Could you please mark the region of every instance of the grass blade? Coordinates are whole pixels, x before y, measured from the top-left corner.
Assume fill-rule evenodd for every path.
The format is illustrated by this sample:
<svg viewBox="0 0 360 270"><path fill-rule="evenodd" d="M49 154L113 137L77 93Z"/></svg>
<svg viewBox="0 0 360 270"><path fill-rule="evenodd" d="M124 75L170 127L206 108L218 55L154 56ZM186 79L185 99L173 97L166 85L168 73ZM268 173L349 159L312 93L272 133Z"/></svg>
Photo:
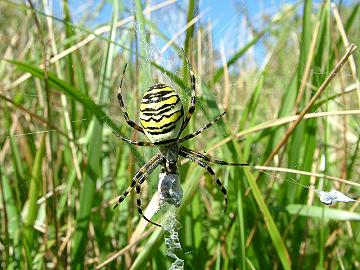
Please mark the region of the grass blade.
<svg viewBox="0 0 360 270"><path fill-rule="evenodd" d="M102 139L103 123L98 120L100 119L93 119L93 125L90 125L91 138L88 153L89 157L87 162L86 173L83 180L83 185L80 194L80 206L76 221L76 230L73 238L72 257L72 269L82 269L85 255L84 250L86 251L88 230L94 199L96 188L96 181L99 179L101 170L100 162L101 156ZM109 89L105 88L109 85L109 79L111 76L115 47L113 43L109 43L104 56L101 76L102 80L99 85L98 97L100 104L109 98ZM115 40L116 34L116 29L115 24L118 17L118 1L114 0L112 20L110 35L110 40Z"/></svg>
<svg viewBox="0 0 360 270"><path fill-rule="evenodd" d="M307 217L313 217L328 220L351 221L360 221L360 214L344 210L330 208L325 206L309 206L297 204L291 204L286 207L286 209L289 213L293 215L297 215Z"/></svg>
<svg viewBox="0 0 360 270"><path fill-rule="evenodd" d="M23 240L27 261L29 268L32 268L34 252L36 249L37 243L34 243L35 238L34 235L36 233L34 227L35 221L38 213L39 207L37 201L42 191L42 165L43 159L45 155L45 136L43 136L40 143L40 146L36 153L34 162L32 170L32 174L29 191L27 204L26 206L24 215L25 215L23 226L24 226L24 236Z"/></svg>

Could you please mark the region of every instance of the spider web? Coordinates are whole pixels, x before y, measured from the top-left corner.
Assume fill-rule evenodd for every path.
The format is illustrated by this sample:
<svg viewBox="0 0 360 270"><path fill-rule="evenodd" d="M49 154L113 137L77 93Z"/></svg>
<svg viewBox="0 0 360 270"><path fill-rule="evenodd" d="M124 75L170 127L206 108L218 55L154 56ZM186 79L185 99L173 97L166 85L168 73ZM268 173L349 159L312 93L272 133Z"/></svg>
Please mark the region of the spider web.
<svg viewBox="0 0 360 270"><path fill-rule="evenodd" d="M166 255L172 260L173 260L169 270L184 270L184 260L180 258L182 253L182 247L179 238L178 232L180 228L180 223L177 217L176 208L174 207L179 207L183 196L183 192L180 183L180 177L176 174L172 174L160 173L159 178L158 188L159 204L159 209L165 216L163 224L162 222L162 227L165 232L164 240L166 248Z"/></svg>

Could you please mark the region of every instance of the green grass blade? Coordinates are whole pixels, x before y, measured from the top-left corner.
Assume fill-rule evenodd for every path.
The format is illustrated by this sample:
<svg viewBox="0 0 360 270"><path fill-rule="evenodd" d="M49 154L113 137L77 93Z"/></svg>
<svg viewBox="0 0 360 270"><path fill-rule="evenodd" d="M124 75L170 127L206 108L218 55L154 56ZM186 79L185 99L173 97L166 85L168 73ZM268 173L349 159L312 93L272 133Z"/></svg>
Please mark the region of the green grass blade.
<svg viewBox="0 0 360 270"><path fill-rule="evenodd" d="M298 204L291 204L286 207L286 210L292 215L297 215L307 217L311 217L328 220L349 221L360 221L360 215L359 213L343 210L331 208L327 206L310 206Z"/></svg>
<svg viewBox="0 0 360 270"><path fill-rule="evenodd" d="M85 255L84 250L86 250L87 242L88 228L96 190L96 181L100 178L101 166L100 167L101 154L103 125L104 124L97 119L93 119L94 125L90 125L91 131L91 138L89 146L87 166L86 169L86 173L83 180L83 185L80 192L80 208L76 220L76 231L73 238L72 255L72 269L82 269L84 266L83 262ZM105 52L102 68L101 77L102 79L99 85L98 97L100 104L109 99L109 91L108 87L111 76L115 47L113 43L109 43ZM114 27L118 17L118 1L114 0L113 12L110 35L110 40L115 40L116 34L116 27Z"/></svg>
<svg viewBox="0 0 360 270"><path fill-rule="evenodd" d="M20 182L24 180L24 171L23 167L21 163L19 147L15 138L10 134L9 133L9 137L12 156L13 159L13 163L18 180ZM11 116L9 112L8 106L5 102L4 105L4 113L6 121L5 126L6 130L10 131L12 122Z"/></svg>
<svg viewBox="0 0 360 270"><path fill-rule="evenodd" d="M42 192L42 162L45 155L45 137L43 136L41 140L40 146L36 153L31 176L30 185L27 202L23 226L24 226L24 237L23 241L29 269L32 268L34 251L36 250L37 243L34 243L35 237L34 238L35 232L34 225L38 213L39 207L37 201L39 197Z"/></svg>
<svg viewBox="0 0 360 270"><path fill-rule="evenodd" d="M261 212L262 212L267 230L272 240L274 246L284 269L291 269L291 263L289 255L286 247L279 231L273 219L265 201L252 173L251 173L249 168L244 167L244 172L246 176L253 195Z"/></svg>
<svg viewBox="0 0 360 270"><path fill-rule="evenodd" d="M48 77L49 85L55 88L63 93L68 96L73 98L79 102L87 109L92 112L101 123L109 125L112 129L120 133L121 132L119 128L109 117L103 110L99 105L95 104L93 100L88 96L84 94L79 90L74 87L70 84L65 81L60 79L53 73L49 72ZM44 74L43 70L35 66L29 64L16 61L12 60L6 60L10 63L14 64L18 68L25 72L29 72L34 76L42 80L44 79Z"/></svg>
<svg viewBox="0 0 360 270"><path fill-rule="evenodd" d="M20 214L18 210L15 202L15 198L8 177L2 175L1 166L0 167L0 181L1 179L2 200L6 208L7 221L7 225L8 241L4 241L5 247L7 250L7 247L14 247L14 255L7 258L8 261L5 261L5 264L7 264L7 269L20 269L25 267L21 259L21 240L20 236L21 220Z"/></svg>
<svg viewBox="0 0 360 270"><path fill-rule="evenodd" d="M265 30L258 34L250 41L243 47L234 54L227 62L227 67L230 68L230 66L231 66L236 63L237 60L242 56L252 47L257 43L266 32L270 30L270 28L265 29ZM216 70L214 75L212 79L212 84L214 84L218 82L220 80L224 73L224 67L221 67Z"/></svg>
<svg viewBox="0 0 360 270"><path fill-rule="evenodd" d="M140 49L140 55L146 59L150 58L148 56L149 52L148 50L149 42L147 34L146 21L144 17L142 4L140 0L135 0L136 16L139 30L138 35L139 33ZM151 66L149 61L143 61L137 74L138 76L138 83L139 89L144 89L145 86L151 82L152 78L150 77L151 71Z"/></svg>

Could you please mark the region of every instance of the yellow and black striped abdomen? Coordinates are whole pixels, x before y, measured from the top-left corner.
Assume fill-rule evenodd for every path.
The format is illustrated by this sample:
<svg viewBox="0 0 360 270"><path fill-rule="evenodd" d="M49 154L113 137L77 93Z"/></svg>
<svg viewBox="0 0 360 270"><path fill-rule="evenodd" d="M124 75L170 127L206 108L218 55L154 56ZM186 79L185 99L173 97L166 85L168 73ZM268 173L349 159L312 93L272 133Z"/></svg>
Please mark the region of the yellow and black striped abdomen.
<svg viewBox="0 0 360 270"><path fill-rule="evenodd" d="M159 144L169 142L178 138L180 134L181 127L183 122L184 112L181 100L175 90L166 84L156 84L148 89L144 95L140 107L140 119L145 133L151 142Z"/></svg>

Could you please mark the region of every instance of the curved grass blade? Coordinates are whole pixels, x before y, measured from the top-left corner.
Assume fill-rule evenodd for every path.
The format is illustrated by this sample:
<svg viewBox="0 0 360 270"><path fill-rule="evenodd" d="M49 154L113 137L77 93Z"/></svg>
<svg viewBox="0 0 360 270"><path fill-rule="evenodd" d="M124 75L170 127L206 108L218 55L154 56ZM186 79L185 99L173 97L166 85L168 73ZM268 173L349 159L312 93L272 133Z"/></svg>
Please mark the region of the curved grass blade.
<svg viewBox="0 0 360 270"><path fill-rule="evenodd" d="M55 88L68 96L72 97L83 105L87 109L92 112L95 116L101 123L109 125L112 129L120 133L120 129L108 116L102 109L99 105L95 104L90 97L84 94L79 90L75 88L71 85L65 81L58 78L54 73L48 72L48 77L49 85ZM43 70L35 66L30 64L7 59L6 61L14 65L23 71L31 73L34 76L42 80L44 79L44 74Z"/></svg>
<svg viewBox="0 0 360 270"><path fill-rule="evenodd" d="M73 98L84 106L88 111L92 112L100 123L110 126L112 130L119 134L123 136L121 130L103 110L100 106L95 103L91 98L65 81L58 78L54 73L48 72L48 81L50 86L53 87L68 96ZM26 72L30 73L34 76L40 79L44 79L44 74L43 70L33 65L26 63L20 62L13 60L5 60L8 62L13 64L20 69ZM137 157L142 158L138 149L132 147L132 151Z"/></svg>
<svg viewBox="0 0 360 270"><path fill-rule="evenodd" d="M73 238L72 255L72 269L82 269L84 266L85 251L87 246L87 240L88 230L96 189L96 182L101 172L102 140L103 122L97 118L93 118L93 124L89 125L91 137L89 148L86 171L80 193L80 208L76 220L76 230ZM109 84L109 80L111 76L113 61L115 53L115 45L109 42L106 50L102 64L101 81L99 84L98 99L101 104L108 99L109 93L109 89L105 86ZM118 15L118 0L113 0L113 11L110 35L110 40L115 40L116 36L116 29L115 25Z"/></svg>
<svg viewBox="0 0 360 270"><path fill-rule="evenodd" d="M264 217L265 224L266 226L274 246L276 250L281 262L284 269L291 269L291 264L290 257L284 242L267 206L260 190L256 182L254 177L249 168L244 167L244 172L246 176L253 195L256 201L258 206Z"/></svg>
<svg viewBox="0 0 360 270"><path fill-rule="evenodd" d="M263 31L256 35L255 38L254 38L238 51L227 61L227 66L228 68L232 65L242 56L253 46L257 43L266 32L270 30L270 26ZM220 80L224 73L224 67L221 67L216 70L212 80L212 84L214 84Z"/></svg>

